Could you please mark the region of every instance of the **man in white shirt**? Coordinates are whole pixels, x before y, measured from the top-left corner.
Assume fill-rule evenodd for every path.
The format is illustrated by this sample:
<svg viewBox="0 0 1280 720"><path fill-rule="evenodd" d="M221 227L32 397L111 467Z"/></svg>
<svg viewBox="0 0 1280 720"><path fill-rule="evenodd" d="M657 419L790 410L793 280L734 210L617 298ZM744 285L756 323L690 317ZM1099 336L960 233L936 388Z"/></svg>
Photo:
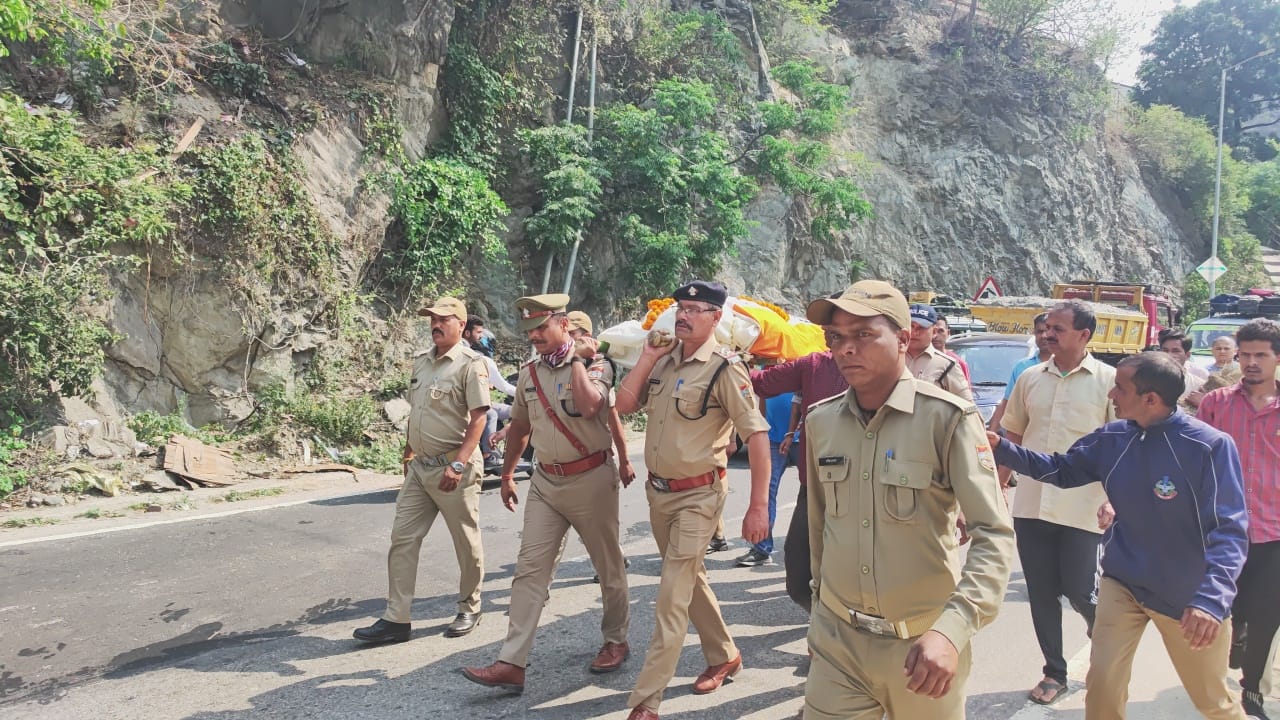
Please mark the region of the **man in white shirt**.
<svg viewBox="0 0 1280 720"><path fill-rule="evenodd" d="M1084 618L1091 631L1096 605L1098 548L1100 543L1099 508L1107 505L1106 496L1098 484L1065 490L1021 475L1012 506L1018 548L1027 587L1035 632L1045 659L1044 677L1028 695L1035 702L1048 705L1059 699L1066 689L1067 667L1063 653L1061 597L1066 597L1073 608ZM1096 327L1096 318L1090 306L1074 299L1057 304L1048 312L1043 341L1052 358L1026 370L1017 380L1001 422L1009 441L1042 453L1064 453L1078 439L1116 417L1107 395L1114 383L1115 369L1094 358L1086 349Z"/></svg>
<svg viewBox="0 0 1280 720"><path fill-rule="evenodd" d="M1193 415L1196 411L1203 396L1202 388L1209 375L1207 370L1193 363L1188 363L1193 340L1180 329L1174 328L1166 328L1158 333L1159 350L1170 355L1184 370L1185 391L1179 400L1179 406Z"/></svg>

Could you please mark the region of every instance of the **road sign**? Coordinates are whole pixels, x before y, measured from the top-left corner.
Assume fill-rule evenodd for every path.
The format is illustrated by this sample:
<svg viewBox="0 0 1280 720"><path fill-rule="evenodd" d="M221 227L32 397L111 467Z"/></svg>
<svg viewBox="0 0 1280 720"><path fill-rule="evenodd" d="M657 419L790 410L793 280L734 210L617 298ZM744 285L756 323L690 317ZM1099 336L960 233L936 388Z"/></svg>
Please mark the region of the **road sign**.
<svg viewBox="0 0 1280 720"><path fill-rule="evenodd" d="M1205 261L1195 269L1207 282L1213 282L1222 276L1228 270L1220 259L1215 256Z"/></svg>
<svg viewBox="0 0 1280 720"><path fill-rule="evenodd" d="M1002 292L992 276L987 276L979 288L973 299L975 301L1002 296Z"/></svg>

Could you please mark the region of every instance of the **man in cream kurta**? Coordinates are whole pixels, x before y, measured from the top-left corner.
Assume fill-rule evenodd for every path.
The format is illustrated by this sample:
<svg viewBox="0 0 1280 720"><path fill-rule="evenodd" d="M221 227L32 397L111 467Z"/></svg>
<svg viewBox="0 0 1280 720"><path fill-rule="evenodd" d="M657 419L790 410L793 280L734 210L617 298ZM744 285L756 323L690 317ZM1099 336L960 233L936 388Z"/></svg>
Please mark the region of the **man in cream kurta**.
<svg viewBox="0 0 1280 720"><path fill-rule="evenodd" d="M1067 668L1063 652L1061 596L1085 619L1091 633L1096 605L1098 549L1101 538L1098 510L1110 511L1100 484L1065 490L1027 477L1019 477L1012 507L1019 553L1025 576L1034 627L1045 661L1042 680L1030 693L1031 700L1045 705L1056 701L1066 688ZM1001 423L1011 441L1042 453L1064 453L1078 439L1116 417L1107 395L1114 384L1115 370L1092 356L1086 349L1097 323L1091 308L1077 300L1057 304L1048 314L1045 342L1053 357L1048 361L1027 369L1017 380Z"/></svg>

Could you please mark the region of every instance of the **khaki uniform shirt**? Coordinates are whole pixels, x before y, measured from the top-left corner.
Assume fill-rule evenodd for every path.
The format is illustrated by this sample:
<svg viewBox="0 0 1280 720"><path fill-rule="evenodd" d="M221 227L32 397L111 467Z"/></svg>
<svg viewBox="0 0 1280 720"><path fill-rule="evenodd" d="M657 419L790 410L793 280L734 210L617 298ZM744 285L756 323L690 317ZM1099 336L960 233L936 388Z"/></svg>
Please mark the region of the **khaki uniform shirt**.
<svg viewBox="0 0 1280 720"><path fill-rule="evenodd" d="M1099 427L1116 419L1108 394L1114 385L1115 369L1090 355L1064 377L1053 359L1028 368L1018 379L1008 401L1001 425L1005 430L1022 435L1021 446L1043 453L1065 453L1075 441ZM1014 517L1043 520L1096 533L1102 533L1097 524L1097 509L1107 501L1101 484L1093 483L1077 488L1065 489L1020 475L1011 511Z"/></svg>
<svg viewBox="0 0 1280 720"><path fill-rule="evenodd" d="M606 399L607 406L589 420L579 413L572 394L572 363L567 360L554 368L539 360L525 364L520 371L511 412L512 419L529 422L532 432L532 444L537 450L538 462L549 464L573 462L583 456L548 417L546 410L539 398L529 373L536 372L544 393L553 410L563 423L591 453L610 449L613 440L606 422L614 400L612 390L613 370L603 356L596 356L587 369L589 380Z"/></svg>
<svg viewBox="0 0 1280 720"><path fill-rule="evenodd" d="M769 427L761 413L747 370L736 354L723 347L712 337L686 360L681 360L682 342L678 342L675 349L658 361L637 398L648 410L645 451L645 466L656 476L667 479L694 477L727 466L729 445L734 427L744 439L757 432L767 432ZM712 387L712 378L720 367L724 367Z"/></svg>
<svg viewBox="0 0 1280 720"><path fill-rule="evenodd" d="M489 407L490 403L488 372L483 356L460 342L441 356L437 357L437 347L416 356L408 394L411 407L408 424L408 443L417 456L437 456L456 451L462 445L470 419L470 410ZM465 463L469 458L458 458Z"/></svg>
<svg viewBox="0 0 1280 720"><path fill-rule="evenodd" d="M806 422L812 571L818 597L894 622L933 621L916 632L935 629L962 650L974 633L994 619L1004 597L1014 551L1013 527L995 472L994 460L976 406L932 385L912 378L905 372L886 402L869 421L864 420L853 390L811 406ZM962 564L954 522L962 509L972 541Z"/></svg>
<svg viewBox="0 0 1280 720"><path fill-rule="evenodd" d="M968 383L959 362L930 345L914 359L908 354L907 359L907 368L915 378L931 383L972 403L973 397Z"/></svg>

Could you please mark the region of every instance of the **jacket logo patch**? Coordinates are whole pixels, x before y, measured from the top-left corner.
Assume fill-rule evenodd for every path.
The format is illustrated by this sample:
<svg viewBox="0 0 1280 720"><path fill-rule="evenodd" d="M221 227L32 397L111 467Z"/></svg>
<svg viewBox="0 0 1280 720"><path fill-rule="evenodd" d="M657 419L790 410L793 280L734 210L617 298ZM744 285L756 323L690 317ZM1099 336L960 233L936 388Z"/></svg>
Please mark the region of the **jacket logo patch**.
<svg viewBox="0 0 1280 720"><path fill-rule="evenodd" d="M1153 488L1154 495L1163 500L1170 500L1175 498L1178 494L1175 486L1168 476L1162 476L1160 480L1156 482Z"/></svg>

